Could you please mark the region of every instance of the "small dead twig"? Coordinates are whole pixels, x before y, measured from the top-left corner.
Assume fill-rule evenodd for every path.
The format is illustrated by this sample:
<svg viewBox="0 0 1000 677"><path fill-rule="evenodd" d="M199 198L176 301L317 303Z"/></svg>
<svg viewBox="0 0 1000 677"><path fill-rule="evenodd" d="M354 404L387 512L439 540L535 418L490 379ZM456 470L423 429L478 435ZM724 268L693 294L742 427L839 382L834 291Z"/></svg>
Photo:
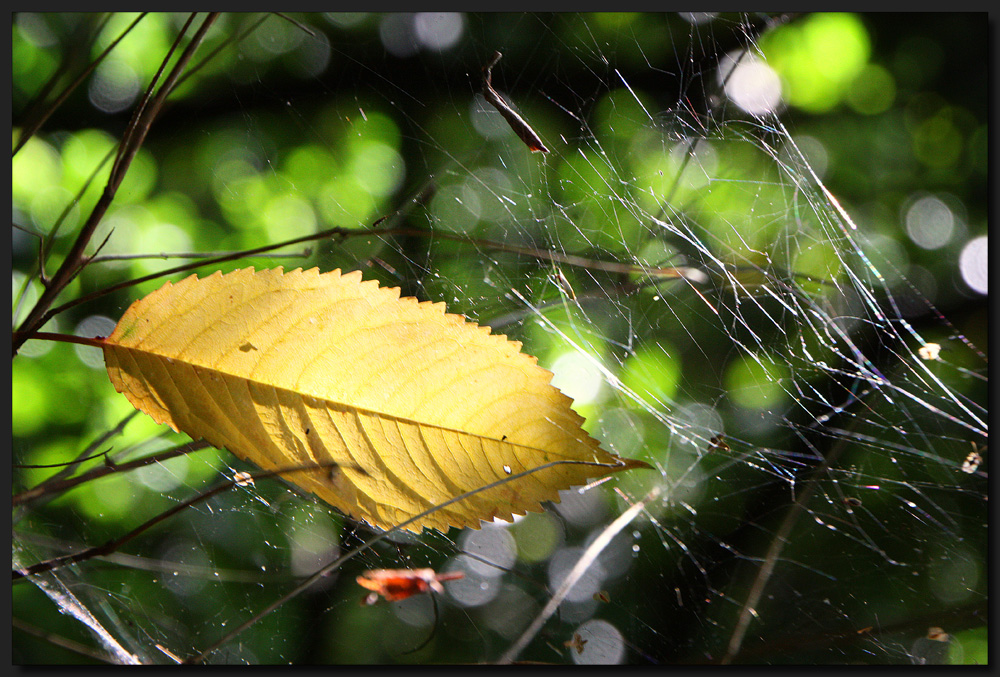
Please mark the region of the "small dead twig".
<svg viewBox="0 0 1000 677"><path fill-rule="evenodd" d="M538 135L533 129L492 87L492 69L502 57L501 52L497 51L493 54L490 62L483 68L484 77L483 92L484 99L498 111L518 137L527 145L530 150L545 153L549 152Z"/></svg>

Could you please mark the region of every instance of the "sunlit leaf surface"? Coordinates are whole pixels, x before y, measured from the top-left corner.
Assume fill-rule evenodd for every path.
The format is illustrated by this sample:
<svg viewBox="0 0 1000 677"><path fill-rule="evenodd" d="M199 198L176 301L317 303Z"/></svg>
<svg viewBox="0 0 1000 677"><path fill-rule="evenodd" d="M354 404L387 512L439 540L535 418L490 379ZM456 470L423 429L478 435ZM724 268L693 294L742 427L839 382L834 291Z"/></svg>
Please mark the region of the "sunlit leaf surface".
<svg viewBox="0 0 1000 677"><path fill-rule="evenodd" d="M352 273L272 269L256 272L252 268L200 279L195 276L164 287L130 306L104 347L108 371L115 388L158 422L225 448L269 470L319 464L321 468L289 474L288 478L348 514L383 528L399 524L462 494L553 461L584 461L594 464L559 464L474 494L406 525L408 529L461 527L541 509L540 501L557 500L557 491L613 471L645 465L608 454L581 428L582 418L570 409L571 400L549 384L552 375L520 350L520 345L445 311L444 304L421 303Z"/></svg>

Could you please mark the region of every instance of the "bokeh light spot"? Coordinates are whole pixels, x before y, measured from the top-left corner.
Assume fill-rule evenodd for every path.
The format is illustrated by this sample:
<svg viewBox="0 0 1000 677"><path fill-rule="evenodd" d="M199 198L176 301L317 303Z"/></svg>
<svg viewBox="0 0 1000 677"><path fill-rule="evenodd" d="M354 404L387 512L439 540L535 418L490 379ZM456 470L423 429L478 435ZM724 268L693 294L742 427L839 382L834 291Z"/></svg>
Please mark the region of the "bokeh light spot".
<svg viewBox="0 0 1000 677"><path fill-rule="evenodd" d="M728 57L731 65L720 69L720 79L724 84L726 95L744 111L753 115L762 115L774 112L779 106L782 100L782 85L778 74L764 62L746 53L742 53L742 59L739 55Z"/></svg>
<svg viewBox="0 0 1000 677"><path fill-rule="evenodd" d="M572 650L571 654L575 664L598 664L605 665L623 663L626 654L624 638L621 632L609 622L601 619L593 619L582 624L576 629L574 634L579 636L581 646L580 650Z"/></svg>
<svg viewBox="0 0 1000 677"><path fill-rule="evenodd" d="M983 295L988 294L988 255L987 236L972 238L963 248L959 260L959 266L962 278L971 289Z"/></svg>
<svg viewBox="0 0 1000 677"><path fill-rule="evenodd" d="M910 206L905 215L905 225L908 234L915 244L925 249L933 250L941 248L950 241L955 229L955 219L951 210L945 202L935 196L924 196L914 201Z"/></svg>
<svg viewBox="0 0 1000 677"><path fill-rule="evenodd" d="M422 12L417 14L414 19L414 28L417 40L426 48L437 51L442 51L453 47L460 39L464 31L464 18L461 13L451 12Z"/></svg>

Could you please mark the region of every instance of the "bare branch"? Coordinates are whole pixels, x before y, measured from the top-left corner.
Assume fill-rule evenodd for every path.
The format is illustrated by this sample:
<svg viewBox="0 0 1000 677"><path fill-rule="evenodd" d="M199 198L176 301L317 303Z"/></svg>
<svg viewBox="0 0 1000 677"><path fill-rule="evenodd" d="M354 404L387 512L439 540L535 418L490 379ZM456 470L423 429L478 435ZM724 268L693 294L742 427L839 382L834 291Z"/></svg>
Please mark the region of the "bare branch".
<svg viewBox="0 0 1000 677"><path fill-rule="evenodd" d="M140 104L141 116L126 132L119 147L119 155L112 169L107 186L62 264L19 329L29 332L36 330L41 326L40 321L56 298L86 264L85 249L114 198L118 188L133 158L140 148L148 130L179 76L218 15L210 13L179 58L172 71L147 108L144 103ZM12 358L23 342L23 338L12 343ZM178 36L179 41L184 30Z"/></svg>

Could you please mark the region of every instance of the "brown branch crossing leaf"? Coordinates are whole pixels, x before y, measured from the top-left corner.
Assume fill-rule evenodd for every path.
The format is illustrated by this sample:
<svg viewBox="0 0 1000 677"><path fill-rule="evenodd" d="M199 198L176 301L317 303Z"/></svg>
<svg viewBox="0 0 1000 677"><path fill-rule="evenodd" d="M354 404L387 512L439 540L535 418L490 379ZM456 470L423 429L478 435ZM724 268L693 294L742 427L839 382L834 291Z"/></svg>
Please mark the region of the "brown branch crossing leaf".
<svg viewBox="0 0 1000 677"><path fill-rule="evenodd" d="M542 500L558 500L556 492L614 472L649 465L606 453L581 427L583 419L570 408L571 400L550 384L552 374L520 351L520 345L445 310L444 303L419 302L353 273L246 269L199 279L195 275L163 287L131 305L103 346L110 381L135 407L172 428L230 451L267 470L323 463L325 468L294 471L285 477L356 519L387 529L463 493L550 462L568 460L607 465L559 464L472 495L410 524L408 528L478 527L480 522L540 510Z"/></svg>

